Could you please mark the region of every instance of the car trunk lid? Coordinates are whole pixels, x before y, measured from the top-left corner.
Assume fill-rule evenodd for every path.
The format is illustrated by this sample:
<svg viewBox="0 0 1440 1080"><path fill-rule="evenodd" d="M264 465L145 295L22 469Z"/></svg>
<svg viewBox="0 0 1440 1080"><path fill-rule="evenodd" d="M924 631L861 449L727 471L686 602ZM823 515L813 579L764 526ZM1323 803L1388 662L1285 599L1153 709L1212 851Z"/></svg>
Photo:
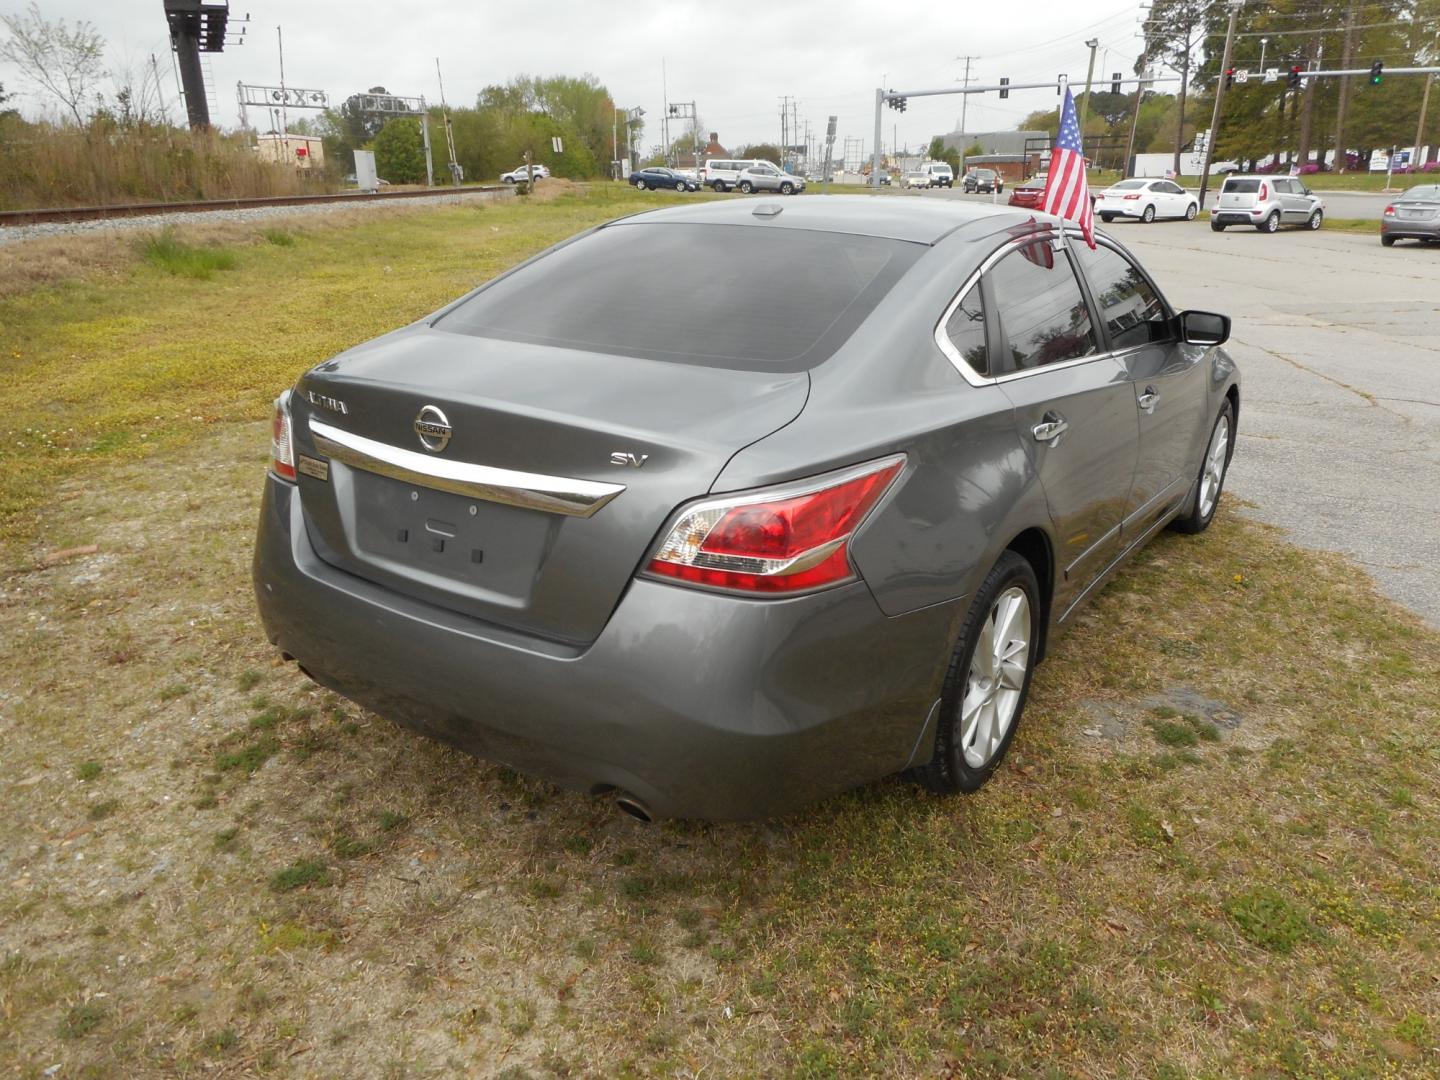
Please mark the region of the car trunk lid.
<svg viewBox="0 0 1440 1080"><path fill-rule="evenodd" d="M1252 209L1256 206L1264 188L1268 186L1264 181L1252 178L1226 179L1221 191L1219 205L1223 209Z"/></svg>
<svg viewBox="0 0 1440 1080"><path fill-rule="evenodd" d="M305 375L292 398L301 498L308 534L319 555L330 564L409 596L554 640L583 645L597 637L661 526L678 504L706 492L732 454L794 420L808 397L809 375L709 368L416 328L383 337Z"/></svg>

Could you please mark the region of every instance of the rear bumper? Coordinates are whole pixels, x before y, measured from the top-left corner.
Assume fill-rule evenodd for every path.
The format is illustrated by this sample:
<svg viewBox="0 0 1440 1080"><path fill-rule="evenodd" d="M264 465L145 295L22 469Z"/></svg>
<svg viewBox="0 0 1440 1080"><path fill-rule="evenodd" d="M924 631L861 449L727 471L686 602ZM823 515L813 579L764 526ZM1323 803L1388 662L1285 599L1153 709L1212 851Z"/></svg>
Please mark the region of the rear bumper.
<svg viewBox="0 0 1440 1080"><path fill-rule="evenodd" d="M1426 220L1415 220L1381 218L1381 235L1399 238L1430 239L1440 239L1440 216Z"/></svg>
<svg viewBox="0 0 1440 1080"><path fill-rule="evenodd" d="M1239 209L1218 209L1211 212L1211 221L1223 224L1231 224L1254 225L1262 223L1267 215L1274 208L1260 208L1251 210Z"/></svg>
<svg viewBox="0 0 1440 1080"><path fill-rule="evenodd" d="M1104 200L1097 200L1093 207L1095 213L1116 217L1132 217L1139 218L1143 216L1144 205L1137 203L1114 203Z"/></svg>
<svg viewBox="0 0 1440 1080"><path fill-rule="evenodd" d="M764 817L901 770L917 755L929 757L927 715L938 693L959 601L892 618L883 614L862 582L790 600L747 600L641 579L633 581L598 639L583 649L556 644L410 599L323 563L310 545L295 488L270 476L266 483L253 567L256 597L267 636L321 684L399 723L470 752L581 791L627 790L646 802L656 816L732 819Z"/></svg>

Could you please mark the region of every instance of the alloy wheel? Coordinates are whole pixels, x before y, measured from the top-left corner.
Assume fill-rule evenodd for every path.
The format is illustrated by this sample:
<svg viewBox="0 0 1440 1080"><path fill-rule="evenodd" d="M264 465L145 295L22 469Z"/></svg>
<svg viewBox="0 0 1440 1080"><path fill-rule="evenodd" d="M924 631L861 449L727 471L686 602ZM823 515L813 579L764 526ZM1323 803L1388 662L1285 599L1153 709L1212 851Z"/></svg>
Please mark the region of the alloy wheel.
<svg viewBox="0 0 1440 1080"><path fill-rule="evenodd" d="M1017 586L1010 586L996 598L982 627L972 655L960 711L960 748L967 766L978 770L989 763L1005 740L1015 719L1025 682L1031 639L1031 610L1027 594Z"/></svg>
<svg viewBox="0 0 1440 1080"><path fill-rule="evenodd" d="M1227 412L1218 421L1209 446L1200 480L1199 507L1201 518L1208 518L1213 511L1223 481L1227 460L1230 436L1230 420Z"/></svg>

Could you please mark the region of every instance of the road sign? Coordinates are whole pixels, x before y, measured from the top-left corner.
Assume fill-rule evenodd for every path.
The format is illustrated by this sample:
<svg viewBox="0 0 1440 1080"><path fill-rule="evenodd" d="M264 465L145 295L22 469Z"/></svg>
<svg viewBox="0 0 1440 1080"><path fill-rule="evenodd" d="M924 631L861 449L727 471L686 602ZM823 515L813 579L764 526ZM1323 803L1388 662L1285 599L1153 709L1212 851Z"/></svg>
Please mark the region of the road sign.
<svg viewBox="0 0 1440 1080"><path fill-rule="evenodd" d="M563 153L563 145L561 137L552 137L552 148L554 153L559 154Z"/></svg>
<svg viewBox="0 0 1440 1080"><path fill-rule="evenodd" d="M1277 81L1279 77L1279 69L1274 67L1265 69L1263 83L1272 83Z"/></svg>
<svg viewBox="0 0 1440 1080"><path fill-rule="evenodd" d="M1248 69L1237 69L1234 74L1234 80L1238 83L1244 83L1248 81L1250 73Z"/></svg>

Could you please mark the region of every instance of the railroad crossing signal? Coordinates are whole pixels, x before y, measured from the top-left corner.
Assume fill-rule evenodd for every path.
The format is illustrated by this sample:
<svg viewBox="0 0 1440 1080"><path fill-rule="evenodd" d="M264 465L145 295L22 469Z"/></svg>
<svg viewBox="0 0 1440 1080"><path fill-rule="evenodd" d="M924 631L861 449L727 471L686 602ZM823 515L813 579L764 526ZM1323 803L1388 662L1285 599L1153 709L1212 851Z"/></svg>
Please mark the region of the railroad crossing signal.
<svg viewBox="0 0 1440 1080"><path fill-rule="evenodd" d="M1377 60L1372 63L1370 71L1370 84L1376 86L1381 85L1383 78L1383 70L1384 66L1383 61Z"/></svg>
<svg viewBox="0 0 1440 1080"><path fill-rule="evenodd" d="M998 80L1001 85L998 96L1002 99L1007 99L1009 96L1009 92L1008 85L1010 81L1008 77L1002 77Z"/></svg>
<svg viewBox="0 0 1440 1080"><path fill-rule="evenodd" d="M1302 84L1301 74L1303 70L1303 66L1298 64L1290 66L1287 81L1287 85L1289 89L1294 90L1300 89Z"/></svg>
<svg viewBox="0 0 1440 1080"><path fill-rule="evenodd" d="M1233 86L1236 78L1236 69L1232 67L1227 69L1225 73L1225 86L1227 89Z"/></svg>
<svg viewBox="0 0 1440 1080"><path fill-rule="evenodd" d="M1122 72L1112 72L1111 89L1112 95L1119 95L1121 92L1121 81L1123 77Z"/></svg>

